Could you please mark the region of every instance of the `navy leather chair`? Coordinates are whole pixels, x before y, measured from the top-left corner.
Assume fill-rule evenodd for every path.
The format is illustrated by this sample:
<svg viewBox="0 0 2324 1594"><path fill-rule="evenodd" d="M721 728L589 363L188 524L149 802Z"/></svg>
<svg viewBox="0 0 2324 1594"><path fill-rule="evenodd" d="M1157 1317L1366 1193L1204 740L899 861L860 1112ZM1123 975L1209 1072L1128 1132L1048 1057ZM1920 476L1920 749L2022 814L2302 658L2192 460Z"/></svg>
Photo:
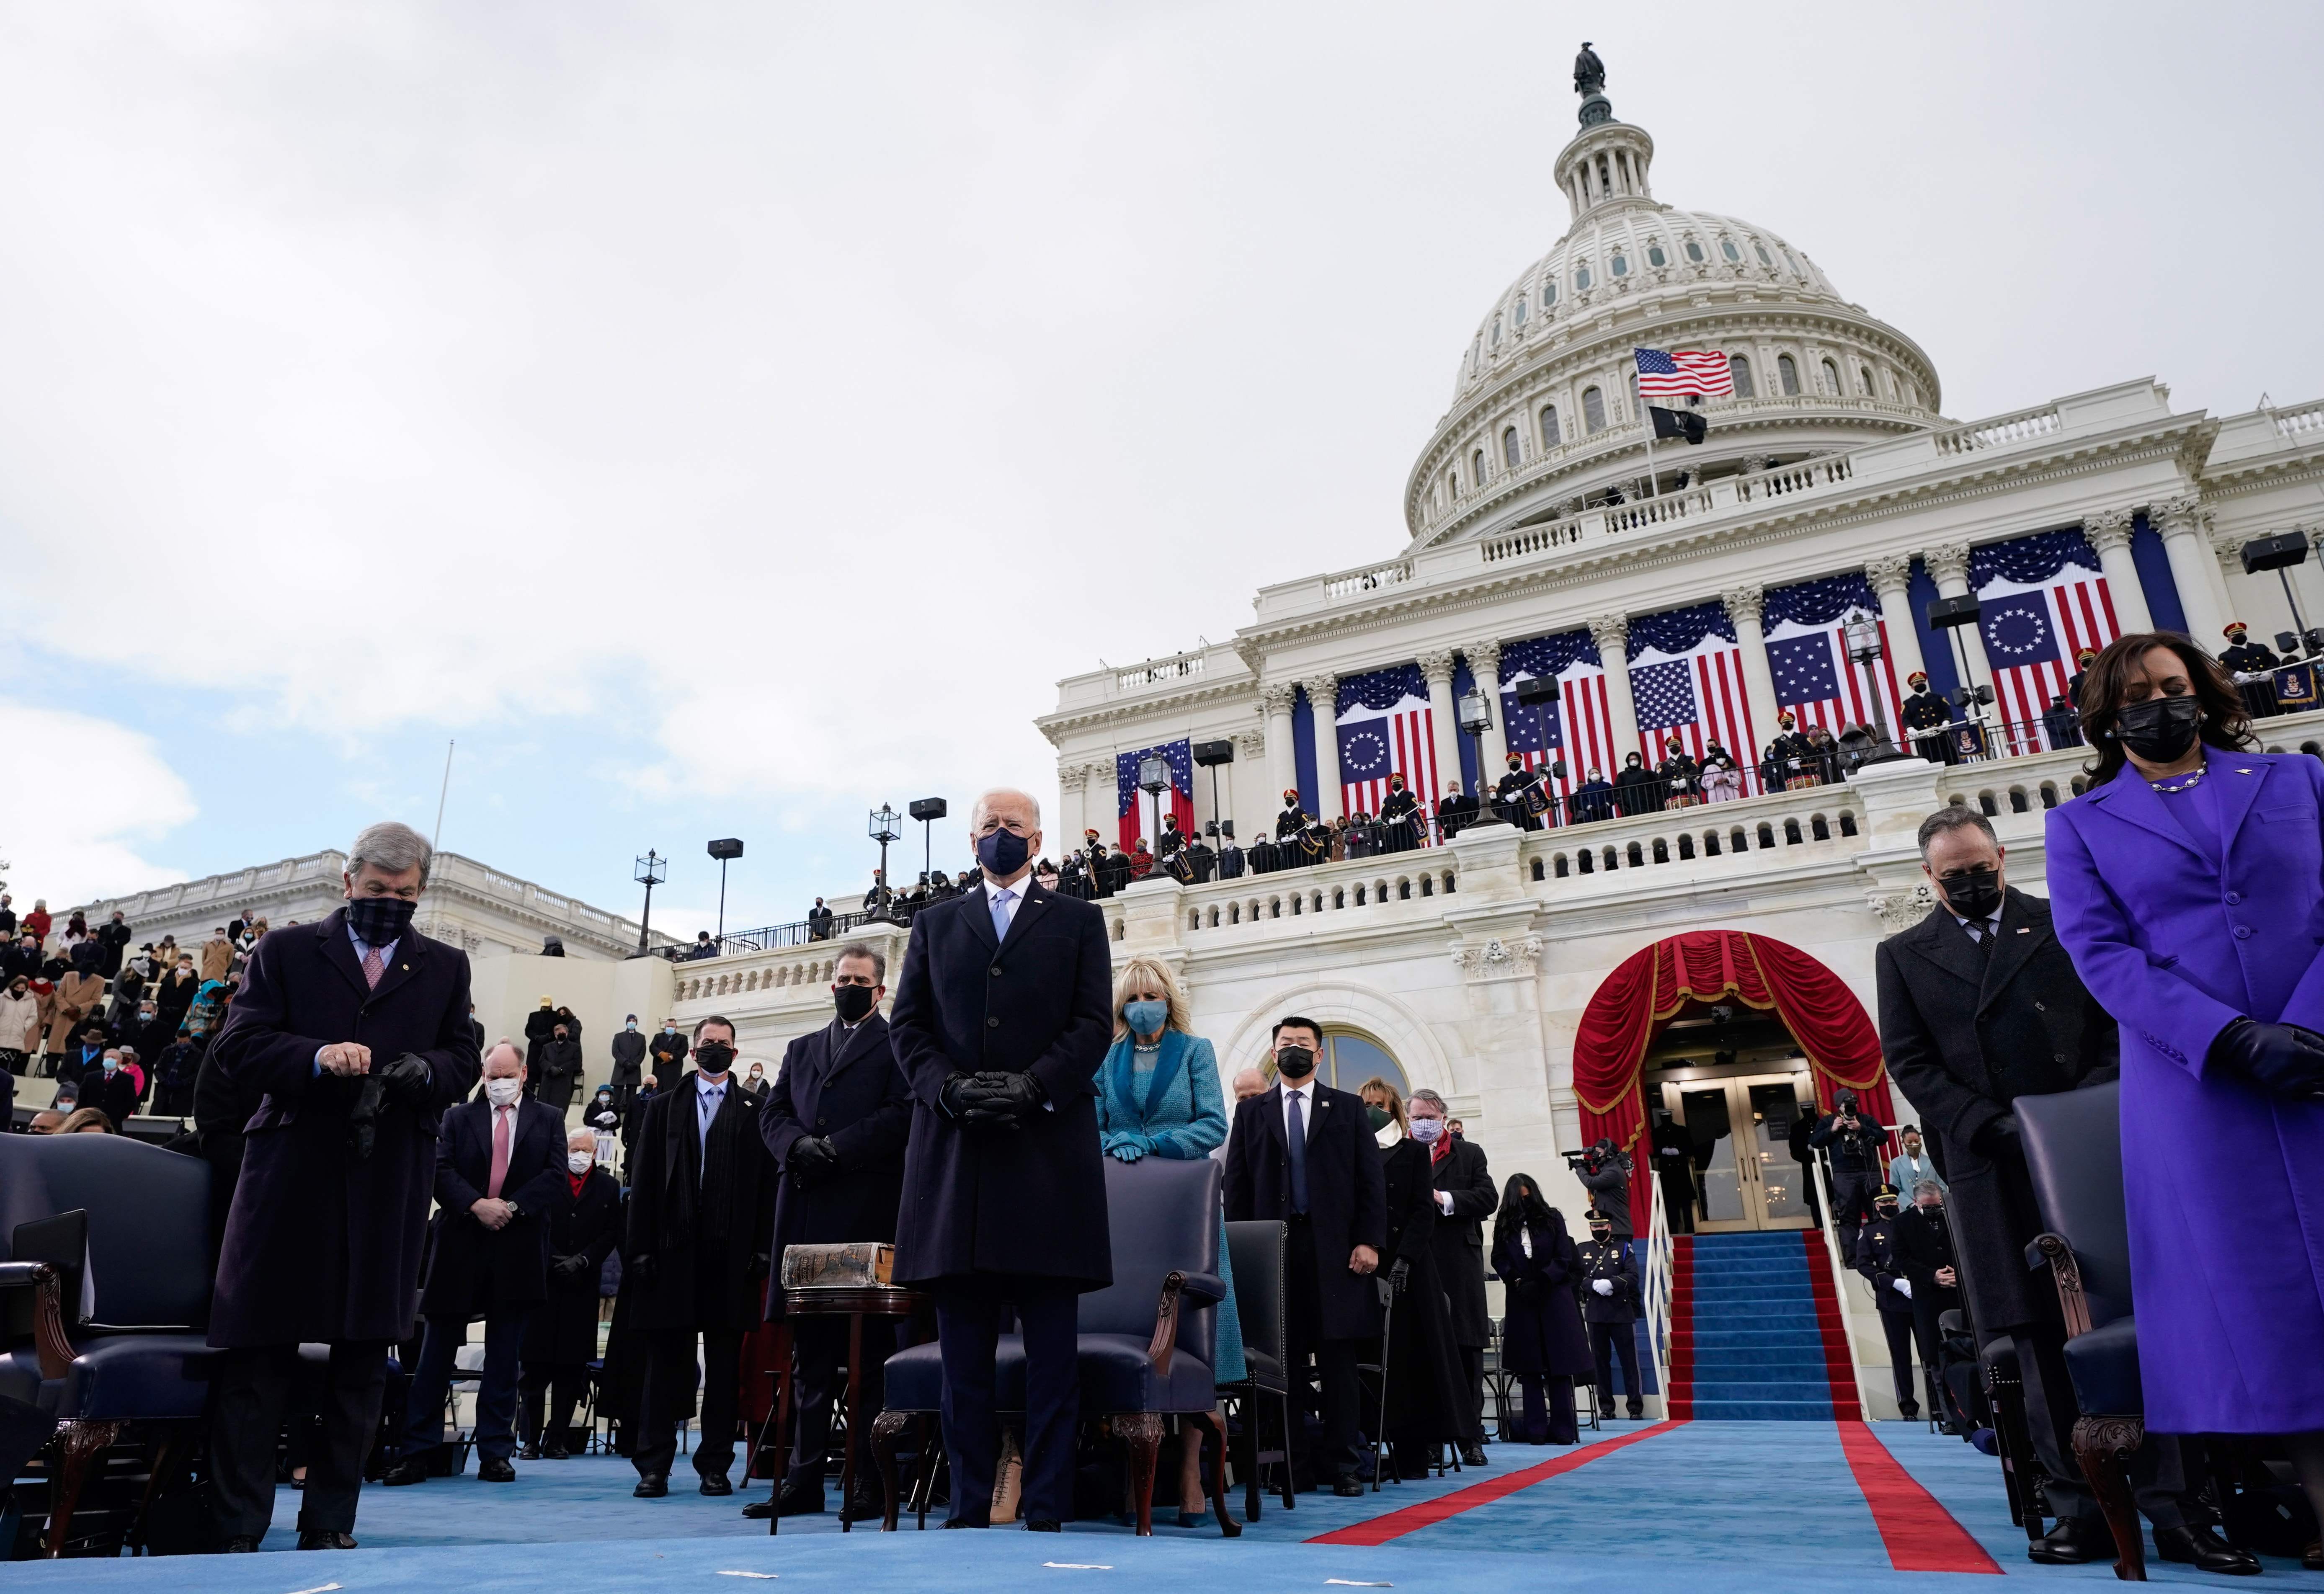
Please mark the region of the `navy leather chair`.
<svg viewBox="0 0 2324 1594"><path fill-rule="evenodd" d="M132 1508L126 1537L134 1543L157 1487L200 1432L215 1353L204 1342L211 1287L208 1208L209 1166L201 1160L114 1135L10 1136L0 1142L0 1301L8 1310L0 1347L0 1392L38 1406L59 1422L45 1547L51 1557L61 1554L93 1463L135 1426L155 1442L143 1497ZM86 1266L64 1257L21 1260L14 1248L51 1219L86 1213Z"/></svg>
<svg viewBox="0 0 2324 1594"><path fill-rule="evenodd" d="M2143 1534L2135 1506L2127 1465L2145 1437L2119 1136L2118 1084L2109 1083L2066 1092L2019 1098L2015 1105L2032 1184L2045 1230L2027 1248L2028 1267L2048 1267L2056 1285L2068 1334L2062 1353L2080 1414L2070 1437L2075 1455L2098 1497L2117 1547L2116 1576L2126 1580L2145 1580Z"/></svg>
<svg viewBox="0 0 2324 1594"><path fill-rule="evenodd" d="M1160 1441L1170 1419L1211 1423L1220 1438L1218 1464L1211 1472L1211 1499L1227 1537L1240 1534L1224 1497L1224 1428L1216 1414L1215 1353L1216 1304L1226 1294L1219 1271L1223 1166L1213 1159L1173 1160L1149 1156L1134 1163L1105 1161L1113 1283L1078 1300L1077 1331L1081 1415L1105 1420L1130 1448L1138 1534L1150 1535L1152 1486ZM883 1528L893 1530L899 1510L895 1448L905 1424L941 1410L942 1374L939 1347L932 1342L899 1350L885 1363L885 1408L872 1427L872 1445L888 1497ZM996 1409L1010 1414L1025 1410L1025 1362L1021 1336L1001 1335L997 1354Z"/></svg>

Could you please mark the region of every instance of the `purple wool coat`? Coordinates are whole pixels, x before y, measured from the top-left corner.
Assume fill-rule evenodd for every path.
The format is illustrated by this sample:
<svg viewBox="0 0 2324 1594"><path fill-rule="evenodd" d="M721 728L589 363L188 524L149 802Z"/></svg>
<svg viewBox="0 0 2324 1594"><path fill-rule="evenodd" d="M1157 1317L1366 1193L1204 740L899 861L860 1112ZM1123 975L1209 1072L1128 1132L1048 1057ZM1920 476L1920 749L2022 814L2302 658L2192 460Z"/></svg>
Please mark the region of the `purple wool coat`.
<svg viewBox="0 0 2324 1594"><path fill-rule="evenodd" d="M2205 781L2215 783L2225 861L2216 863L2194 845L2157 794L2133 769L2051 812L2046 822L2047 872L2056 930L2089 990L2120 1023L2121 1140L2147 1425L2163 1433L2284 1433L2324 1428L2324 1103L2281 1099L2204 1064L2213 1038L2239 1016L2324 1029L2324 765L2310 756L2232 752L2210 748Z"/></svg>

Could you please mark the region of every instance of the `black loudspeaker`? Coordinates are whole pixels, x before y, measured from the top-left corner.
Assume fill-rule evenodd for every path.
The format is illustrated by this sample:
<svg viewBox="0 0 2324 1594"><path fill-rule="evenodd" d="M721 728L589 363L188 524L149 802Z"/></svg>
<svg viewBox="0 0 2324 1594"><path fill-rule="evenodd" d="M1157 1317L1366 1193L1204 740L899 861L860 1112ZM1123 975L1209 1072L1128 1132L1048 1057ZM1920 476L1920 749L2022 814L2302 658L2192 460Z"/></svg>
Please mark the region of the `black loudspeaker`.
<svg viewBox="0 0 2324 1594"><path fill-rule="evenodd" d="M1192 760L1196 766L1208 767L1234 762L1233 744L1231 740L1215 740L1193 743Z"/></svg>
<svg viewBox="0 0 2324 1594"><path fill-rule="evenodd" d="M1218 821L1220 834L1231 843L1235 837L1235 825L1231 819Z"/></svg>
<svg viewBox="0 0 2324 1594"><path fill-rule="evenodd" d="M1518 682L1513 691L1521 705L1533 705L1546 701L1554 702L1558 695L1558 683L1553 678L1536 677Z"/></svg>
<svg viewBox="0 0 2324 1594"><path fill-rule="evenodd" d="M912 800L908 806L908 816L915 821L929 821L945 817L948 815L948 802L941 797Z"/></svg>
<svg viewBox="0 0 2324 1594"><path fill-rule="evenodd" d="M2304 564L2309 555L2309 543L2301 532L2291 531L2254 539L2242 545L2240 555L2243 567L2248 575Z"/></svg>
<svg viewBox="0 0 2324 1594"><path fill-rule="evenodd" d="M727 838L710 841L707 844L707 854L712 860L725 861L742 857L745 844L740 839Z"/></svg>
<svg viewBox="0 0 2324 1594"><path fill-rule="evenodd" d="M1978 600L1973 594L1951 598L1941 598L1930 604L1927 611L1927 621L1932 629L1942 629L1975 623L1980 616L1980 607Z"/></svg>

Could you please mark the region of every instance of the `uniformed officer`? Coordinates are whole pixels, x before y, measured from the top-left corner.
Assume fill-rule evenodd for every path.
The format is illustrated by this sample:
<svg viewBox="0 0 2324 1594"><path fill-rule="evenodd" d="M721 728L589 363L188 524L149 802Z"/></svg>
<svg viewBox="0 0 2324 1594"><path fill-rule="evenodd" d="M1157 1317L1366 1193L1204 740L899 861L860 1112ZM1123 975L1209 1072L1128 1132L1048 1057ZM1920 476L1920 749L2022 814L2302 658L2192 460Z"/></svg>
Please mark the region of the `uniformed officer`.
<svg viewBox="0 0 2324 1594"><path fill-rule="evenodd" d="M2218 655L2221 664L2239 677L2248 674L2260 675L2259 679L2236 683L2247 711L2255 717L2270 717L2282 712L2272 673L2285 662L2264 645L2248 640L2246 623L2236 620L2223 629L2229 645Z"/></svg>
<svg viewBox="0 0 2324 1594"><path fill-rule="evenodd" d="M1526 797L1528 788L1537 786L1541 780L1540 771L1526 769L1522 755L1512 752L1507 758L1507 772L1498 782L1495 794L1495 808L1498 817L1523 830L1536 831L1544 828L1543 815L1534 811Z"/></svg>
<svg viewBox="0 0 2324 1594"><path fill-rule="evenodd" d="M1674 736L1666 740L1664 759L1657 766L1656 775L1664 783L1665 809L1696 806L1701 800L1701 766L1687 753L1683 741Z"/></svg>
<svg viewBox="0 0 2324 1594"><path fill-rule="evenodd" d="M1185 837L1178 829L1176 815L1173 813L1164 816L1164 827L1157 850L1157 856L1166 861L1175 857L1185 843Z"/></svg>
<svg viewBox="0 0 2324 1594"><path fill-rule="evenodd" d="M2075 671L2069 679L2066 695L2068 703L2078 711L2082 685L2089 670L2098 656L2096 650L2086 647L2078 650L2075 659Z"/></svg>
<svg viewBox="0 0 2324 1594"><path fill-rule="evenodd" d="M1279 843L1294 840L1306 826L1309 822L1300 804L1300 793L1295 788L1288 788L1283 794L1285 806L1275 823L1275 835Z"/></svg>
<svg viewBox="0 0 2324 1594"><path fill-rule="evenodd" d="M1613 1358L1618 1355L1623 1369L1628 1416L1637 1420L1645 1414L1634 1325L1638 1317L1642 1294L1637 1270L1628 1246L1613 1239L1611 1220L1593 1206L1585 1216L1591 1239L1577 1248L1582 1282L1582 1299L1596 1368L1595 1394L1601 1420L1614 1416L1611 1369Z"/></svg>
<svg viewBox="0 0 2324 1594"><path fill-rule="evenodd" d="M1941 733L1952 717L1943 700L1931 690L1925 672L1913 671L1907 677L1909 695L1900 707L1900 720L1904 731L1913 736L1915 747L1929 762L1954 762L1950 747Z"/></svg>
<svg viewBox="0 0 2324 1594"><path fill-rule="evenodd" d="M1871 1284L1890 1354L1894 1388L1900 1413L1906 1421L1916 1420L1921 1411L1914 1380L1914 1351L1917 1325L1914 1288L1898 1245L1898 1193L1894 1185L1883 1183L1875 1193L1874 1219L1858 1230L1852 1263L1856 1270ZM1935 1371L1932 1341L1920 1339L1920 1358L1932 1408L1942 1409L1934 1384Z"/></svg>
<svg viewBox="0 0 2324 1594"><path fill-rule="evenodd" d="M1389 795L1381 806L1379 839L1382 850L1391 853L1416 849L1419 843L1418 800L1407 788L1402 776L1391 777Z"/></svg>

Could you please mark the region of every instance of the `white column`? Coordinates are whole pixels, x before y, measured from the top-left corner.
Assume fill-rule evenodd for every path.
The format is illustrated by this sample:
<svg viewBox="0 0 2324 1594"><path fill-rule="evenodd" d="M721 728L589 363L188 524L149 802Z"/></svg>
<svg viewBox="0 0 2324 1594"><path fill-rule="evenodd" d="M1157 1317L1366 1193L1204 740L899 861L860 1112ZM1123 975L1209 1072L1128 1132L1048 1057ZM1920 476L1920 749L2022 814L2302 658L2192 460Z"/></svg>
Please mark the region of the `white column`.
<svg viewBox="0 0 2324 1594"><path fill-rule="evenodd" d="M1273 815L1280 805L1280 786L1269 793L1259 788L1269 777L1273 741L1258 730L1237 733L1233 738L1237 759L1223 799L1229 810L1222 818L1236 818L1238 841L1246 844L1259 828L1271 828Z"/></svg>
<svg viewBox="0 0 2324 1594"><path fill-rule="evenodd" d="M1452 689L1454 654L1449 650L1421 654L1417 661L1425 677L1431 709L1434 752L1436 768L1436 791L1431 794L1414 782L1414 792L1425 805L1443 793L1444 783L1460 778L1459 731Z"/></svg>
<svg viewBox="0 0 2324 1594"><path fill-rule="evenodd" d="M2191 639L2208 653L2216 649L2227 616L2225 584L2206 538L2200 499L2190 495L2171 499L2150 508L2163 542Z"/></svg>
<svg viewBox="0 0 2324 1594"><path fill-rule="evenodd" d="M1285 681L1264 685L1260 693L1265 718L1266 751L1271 784L1270 806L1286 792L1297 785L1293 720L1296 686Z"/></svg>
<svg viewBox="0 0 2324 1594"><path fill-rule="evenodd" d="M1924 558L1941 597L1969 596L1968 569L1969 551L1966 544L1951 544L1925 550ZM1965 646L1974 679L1967 685L1991 687L1995 681L1982 642L1981 625L1972 624L1953 628L1950 633Z"/></svg>
<svg viewBox="0 0 2324 1594"><path fill-rule="evenodd" d="M1911 607L1909 592L1911 556L1896 555L1876 558L1867 563L1865 574L1877 598L1886 631L1886 643L1901 690L1914 673L1925 673L1926 666L1921 642L1919 625Z"/></svg>
<svg viewBox="0 0 2324 1594"><path fill-rule="evenodd" d="M1587 622L1600 652L1606 677L1616 770L1619 770L1630 754L1641 750L1629 677L1627 647L1627 616L1618 613L1591 618ZM1610 779L1615 769L1606 772Z"/></svg>
<svg viewBox="0 0 2324 1594"><path fill-rule="evenodd" d="M1060 808L1054 826L1046 826L1052 857L1063 851L1076 849L1082 844L1084 830L1086 826L1085 809L1086 766L1079 763L1061 765L1059 770Z"/></svg>
<svg viewBox="0 0 2324 1594"><path fill-rule="evenodd" d="M2086 517L2084 530L2098 555L2117 620L2126 631L2145 631L2153 630L2153 621L2132 552L2133 518L2129 511L2108 511Z"/></svg>
<svg viewBox="0 0 2324 1594"><path fill-rule="evenodd" d="M1775 736L1778 713L1763 629L1764 589L1752 584L1723 591L1720 600L1736 630L1755 737L1763 742ZM1731 750L1743 759L1756 758L1757 746Z"/></svg>
<svg viewBox="0 0 2324 1594"><path fill-rule="evenodd" d="M1316 816L1328 823L1341 817L1343 812L1336 733L1336 676L1323 675L1304 681L1309 700L1314 736L1315 760L1318 784Z"/></svg>
<svg viewBox="0 0 2324 1594"><path fill-rule="evenodd" d="M1483 693L1491 710L1491 723L1482 736L1478 785L1480 789L1491 788L1507 757L1506 729L1502 723L1501 688L1498 670L1501 648L1497 640L1471 644L1464 651L1479 689Z"/></svg>

